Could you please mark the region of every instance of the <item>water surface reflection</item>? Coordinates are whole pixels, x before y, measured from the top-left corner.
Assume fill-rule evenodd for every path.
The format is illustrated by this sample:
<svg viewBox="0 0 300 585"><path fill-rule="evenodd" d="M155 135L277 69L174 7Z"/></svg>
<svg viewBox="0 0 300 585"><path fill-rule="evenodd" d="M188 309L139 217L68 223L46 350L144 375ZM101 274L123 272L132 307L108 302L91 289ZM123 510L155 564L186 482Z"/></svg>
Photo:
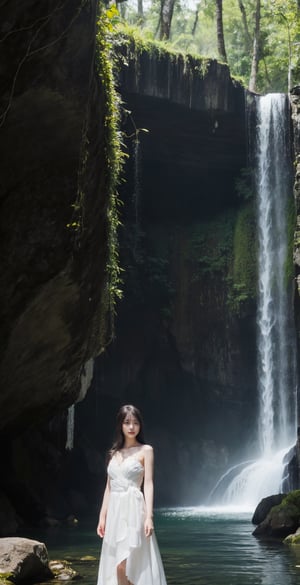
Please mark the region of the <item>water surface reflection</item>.
<svg viewBox="0 0 300 585"><path fill-rule="evenodd" d="M193 508L177 508L175 509L163 509L156 512L155 526L166 573L168 585L299 585L300 579L300 552L277 541L262 541L252 537L251 513L231 509ZM68 558L83 577L82 585L95 585L98 566L98 561L85 563L79 560L83 555L92 555L99 559L100 545L93 526L79 526L75 529L51 530L35 536L45 541L51 558Z"/></svg>

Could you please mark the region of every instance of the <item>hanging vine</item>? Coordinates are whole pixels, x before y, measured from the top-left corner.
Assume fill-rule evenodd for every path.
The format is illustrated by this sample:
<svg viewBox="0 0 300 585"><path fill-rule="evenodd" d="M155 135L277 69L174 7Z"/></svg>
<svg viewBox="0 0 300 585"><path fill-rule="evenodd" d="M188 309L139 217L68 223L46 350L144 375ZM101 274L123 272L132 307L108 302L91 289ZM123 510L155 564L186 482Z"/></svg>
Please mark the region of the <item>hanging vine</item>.
<svg viewBox="0 0 300 585"><path fill-rule="evenodd" d="M105 343L109 343L114 337L114 322L116 301L122 297L122 270L119 259L118 229L120 225L119 208L121 203L119 199L117 190L120 179L122 167L126 156L122 139L122 133L120 129L120 121L121 99L116 89L116 75L118 64L115 48L114 25L115 21L118 17L118 12L115 5L108 9L101 7L98 21L97 38L96 65L101 84L105 97L105 111L104 122L106 135L105 152L106 161L108 193L107 221L108 225L108 257L106 269L106 288L103 298L103 317L107 314L109 321L109 338Z"/></svg>

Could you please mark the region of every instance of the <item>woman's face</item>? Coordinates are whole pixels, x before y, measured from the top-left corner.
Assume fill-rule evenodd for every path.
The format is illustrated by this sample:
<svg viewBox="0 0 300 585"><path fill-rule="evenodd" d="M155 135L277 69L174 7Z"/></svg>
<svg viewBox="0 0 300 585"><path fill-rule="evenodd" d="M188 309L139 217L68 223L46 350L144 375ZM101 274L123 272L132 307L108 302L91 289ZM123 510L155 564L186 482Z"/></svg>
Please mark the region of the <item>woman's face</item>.
<svg viewBox="0 0 300 585"><path fill-rule="evenodd" d="M122 426L122 430L124 437L128 439L132 439L136 438L140 431L140 424L137 418L135 417L131 414L127 414L124 419Z"/></svg>

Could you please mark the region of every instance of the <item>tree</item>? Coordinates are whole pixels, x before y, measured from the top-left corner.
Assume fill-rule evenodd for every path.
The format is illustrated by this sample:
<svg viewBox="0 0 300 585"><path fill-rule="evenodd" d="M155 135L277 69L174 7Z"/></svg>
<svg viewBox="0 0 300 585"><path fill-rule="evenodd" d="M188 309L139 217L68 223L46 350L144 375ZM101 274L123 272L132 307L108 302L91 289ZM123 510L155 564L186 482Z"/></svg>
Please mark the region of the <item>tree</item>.
<svg viewBox="0 0 300 585"><path fill-rule="evenodd" d="M159 40L169 40L170 36L172 19L174 10L175 0L161 0L160 21L160 27Z"/></svg>
<svg viewBox="0 0 300 585"><path fill-rule="evenodd" d="M251 69L249 84L249 91L255 92L256 90L257 78L259 61L260 55L259 56L260 48L260 30L261 8L261 4L260 0L257 0L256 4L255 17L255 26L253 44L252 58Z"/></svg>
<svg viewBox="0 0 300 585"><path fill-rule="evenodd" d="M205 57L218 58L227 62L233 75L241 78L254 92L287 91L287 75L289 71L289 86L299 81L300 75L300 0L226 0L195 0L194 4L185 0L143 0L144 21L141 17L141 12L138 8L137 0L126 0L126 20L140 29L142 24L146 35L168 40L176 50L188 51L193 54L200 54ZM226 52L225 47L224 37L226 41Z"/></svg>
<svg viewBox="0 0 300 585"><path fill-rule="evenodd" d="M217 32L218 52L219 56L222 61L227 62L227 57L225 47L224 35L223 24L223 5L222 7L223 0L216 0L216 16Z"/></svg>
<svg viewBox="0 0 300 585"><path fill-rule="evenodd" d="M238 0L238 2L242 18L245 36L245 49L247 53L250 49L252 42L251 36L249 30L247 16L244 4L242 0Z"/></svg>
<svg viewBox="0 0 300 585"><path fill-rule="evenodd" d="M194 21L193 24L192 31L192 35L194 38L199 18L200 3L198 3L196 8Z"/></svg>
<svg viewBox="0 0 300 585"><path fill-rule="evenodd" d="M144 20L144 13L143 4L143 0L138 0L138 15L141 22Z"/></svg>

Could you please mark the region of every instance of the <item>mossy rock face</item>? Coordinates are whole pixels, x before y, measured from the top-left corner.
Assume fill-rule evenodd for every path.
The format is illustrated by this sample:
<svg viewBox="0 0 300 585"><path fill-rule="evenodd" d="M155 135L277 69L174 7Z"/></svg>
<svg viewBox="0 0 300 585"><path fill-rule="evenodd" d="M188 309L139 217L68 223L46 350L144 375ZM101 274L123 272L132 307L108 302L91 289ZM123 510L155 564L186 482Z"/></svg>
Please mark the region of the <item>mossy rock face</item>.
<svg viewBox="0 0 300 585"><path fill-rule="evenodd" d="M259 502L253 515L252 522L254 525L258 525L262 523L266 518L271 509L275 506L279 505L286 496L286 494L276 494L264 498Z"/></svg>
<svg viewBox="0 0 300 585"><path fill-rule="evenodd" d="M286 506L290 504L292 504L298 509L299 515L300 513L300 490L295 490L287 494L287 495L282 502L281 506Z"/></svg>

